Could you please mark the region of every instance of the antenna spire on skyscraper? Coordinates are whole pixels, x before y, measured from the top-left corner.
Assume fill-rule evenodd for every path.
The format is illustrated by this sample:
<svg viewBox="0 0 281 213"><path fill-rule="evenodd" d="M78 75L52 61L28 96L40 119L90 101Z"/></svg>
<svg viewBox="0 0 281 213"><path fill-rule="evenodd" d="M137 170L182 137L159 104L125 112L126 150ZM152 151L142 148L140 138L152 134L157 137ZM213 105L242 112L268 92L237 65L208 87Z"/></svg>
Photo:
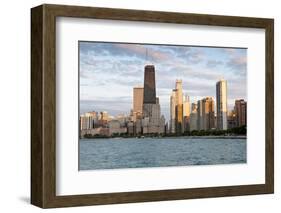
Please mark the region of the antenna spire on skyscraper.
<svg viewBox="0 0 281 213"><path fill-rule="evenodd" d="M146 47L146 56L145 61L147 65L148 62L148 51Z"/></svg>
<svg viewBox="0 0 281 213"><path fill-rule="evenodd" d="M149 51L147 47L145 48L146 52L145 59L145 64L148 65L153 63L150 61L149 60Z"/></svg>

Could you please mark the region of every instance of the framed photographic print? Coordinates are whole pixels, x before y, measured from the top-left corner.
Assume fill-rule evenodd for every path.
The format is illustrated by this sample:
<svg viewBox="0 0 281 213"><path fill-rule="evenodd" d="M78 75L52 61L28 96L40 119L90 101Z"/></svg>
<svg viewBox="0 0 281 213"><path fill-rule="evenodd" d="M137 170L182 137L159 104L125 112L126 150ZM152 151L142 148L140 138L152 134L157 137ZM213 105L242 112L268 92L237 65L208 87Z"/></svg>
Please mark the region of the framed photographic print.
<svg viewBox="0 0 281 213"><path fill-rule="evenodd" d="M274 193L274 19L193 14L57 5L42 5L31 9L31 108L32 112L31 123L31 203L42 208L154 201Z"/></svg>

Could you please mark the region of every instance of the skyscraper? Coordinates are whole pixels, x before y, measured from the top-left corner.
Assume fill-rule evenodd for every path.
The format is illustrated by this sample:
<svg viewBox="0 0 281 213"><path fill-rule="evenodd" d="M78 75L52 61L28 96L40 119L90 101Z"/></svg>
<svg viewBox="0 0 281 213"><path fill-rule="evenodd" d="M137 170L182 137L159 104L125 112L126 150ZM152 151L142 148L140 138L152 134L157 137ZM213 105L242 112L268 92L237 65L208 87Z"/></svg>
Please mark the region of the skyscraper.
<svg viewBox="0 0 281 213"><path fill-rule="evenodd" d="M189 97L186 93L183 97L183 117L184 131L189 131L190 129L190 104Z"/></svg>
<svg viewBox="0 0 281 213"><path fill-rule="evenodd" d="M182 80L176 80L176 112L176 133L182 133L184 129L183 120L183 101L182 84Z"/></svg>
<svg viewBox="0 0 281 213"><path fill-rule="evenodd" d="M216 102L217 108L217 129L222 130L226 130L227 128L227 81L222 79L216 83Z"/></svg>
<svg viewBox="0 0 281 213"><path fill-rule="evenodd" d="M203 129L203 102L202 100L198 100L197 105L197 130L199 130Z"/></svg>
<svg viewBox="0 0 281 213"><path fill-rule="evenodd" d="M197 130L197 116L198 118L197 113L197 105L196 103L192 103L191 107L190 122L190 131Z"/></svg>
<svg viewBox="0 0 281 213"><path fill-rule="evenodd" d="M215 128L215 120L214 122L215 117L214 112L215 114L214 103L214 99L211 97L205 97L207 98L203 99L204 116L205 124L204 128L208 130Z"/></svg>
<svg viewBox="0 0 281 213"><path fill-rule="evenodd" d="M156 96L155 79L155 67L152 65L147 65L145 66L144 79L144 96L143 103L146 104L156 104Z"/></svg>
<svg viewBox="0 0 281 213"><path fill-rule="evenodd" d="M161 111L159 102L159 98L156 97L155 76L155 67L152 65L146 65L144 71L144 83L143 104L143 132L144 134L151 133L157 133L159 134L165 132L160 128L162 128L160 124L161 122ZM166 125L162 125L164 130L165 126Z"/></svg>
<svg viewBox="0 0 281 213"><path fill-rule="evenodd" d="M209 130L214 128L215 127L214 112L214 101L212 97L207 97L203 99L199 101L198 100L197 109L197 117L198 115L197 126L198 130Z"/></svg>
<svg viewBox="0 0 281 213"><path fill-rule="evenodd" d="M144 88L142 87L134 87L133 90L133 112L134 122L137 118L141 118L142 117L143 105L143 100Z"/></svg>
<svg viewBox="0 0 281 213"><path fill-rule="evenodd" d="M170 133L175 133L175 125L176 113L175 109L176 111L176 94L177 90L175 89L174 88L170 97Z"/></svg>
<svg viewBox="0 0 281 213"><path fill-rule="evenodd" d="M239 126L247 125L247 102L243 100L245 99L241 99L239 100L235 100L235 105L234 109L235 109L236 120L236 124L239 128Z"/></svg>
<svg viewBox="0 0 281 213"><path fill-rule="evenodd" d="M144 75L144 88L143 107L143 116L146 117L152 117L152 105L155 104L156 104L156 97L155 78L155 67L152 65L147 65L145 66Z"/></svg>

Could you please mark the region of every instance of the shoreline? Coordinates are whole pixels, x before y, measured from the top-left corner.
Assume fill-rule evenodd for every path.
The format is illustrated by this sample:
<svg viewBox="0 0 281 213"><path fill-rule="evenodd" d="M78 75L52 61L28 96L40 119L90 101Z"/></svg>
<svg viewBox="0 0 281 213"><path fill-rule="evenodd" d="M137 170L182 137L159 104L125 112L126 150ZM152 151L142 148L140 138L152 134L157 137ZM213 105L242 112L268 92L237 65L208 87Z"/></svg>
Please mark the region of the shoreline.
<svg viewBox="0 0 281 213"><path fill-rule="evenodd" d="M99 139L138 139L142 140L147 139L169 139L167 138L176 139L180 139L184 138L189 139L247 139L247 136L243 135L238 135L224 136L220 136L211 135L207 136L174 136L166 137L168 136L156 137L141 137L143 138L135 137L116 137L100 138L96 137L98 138L92 137L94 138L79 138L79 140Z"/></svg>

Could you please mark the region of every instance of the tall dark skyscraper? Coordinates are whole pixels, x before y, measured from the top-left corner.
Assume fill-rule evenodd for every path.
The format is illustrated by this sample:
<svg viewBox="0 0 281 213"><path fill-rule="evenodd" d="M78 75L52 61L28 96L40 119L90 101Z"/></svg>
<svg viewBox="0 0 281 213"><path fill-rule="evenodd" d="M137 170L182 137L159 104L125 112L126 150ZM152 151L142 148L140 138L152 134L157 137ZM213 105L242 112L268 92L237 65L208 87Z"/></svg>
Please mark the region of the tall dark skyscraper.
<svg viewBox="0 0 281 213"><path fill-rule="evenodd" d="M144 71L144 79L143 110L143 134L156 133L160 134L164 133L165 127L165 120L163 116L161 118L161 111L160 106L159 99L156 95L155 78L155 67L152 65L146 65Z"/></svg>
<svg viewBox="0 0 281 213"><path fill-rule="evenodd" d="M152 65L147 65L145 66L144 79L144 96L143 103L146 104L156 104L156 96L155 79L155 67Z"/></svg>

